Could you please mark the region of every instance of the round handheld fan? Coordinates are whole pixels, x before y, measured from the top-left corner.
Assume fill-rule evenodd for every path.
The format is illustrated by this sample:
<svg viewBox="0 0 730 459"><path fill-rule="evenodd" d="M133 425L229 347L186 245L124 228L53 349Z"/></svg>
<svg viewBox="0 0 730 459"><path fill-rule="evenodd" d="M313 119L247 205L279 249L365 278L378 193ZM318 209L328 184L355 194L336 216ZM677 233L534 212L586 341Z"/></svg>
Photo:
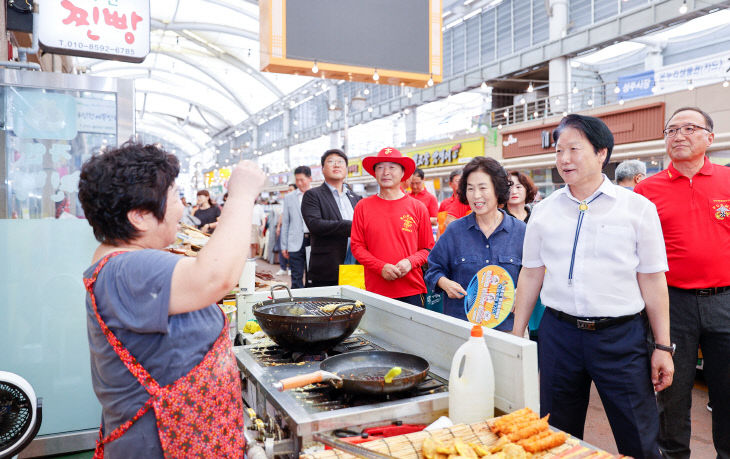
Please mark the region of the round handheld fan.
<svg viewBox="0 0 730 459"><path fill-rule="evenodd" d="M467 294L464 299L465 311L468 321L489 328L495 328L505 320L511 311L514 302L515 288L513 280L508 272L502 267L495 265L488 265L477 272L470 282L466 290Z"/></svg>
<svg viewBox="0 0 730 459"><path fill-rule="evenodd" d="M37 398L30 384L23 378L12 373L0 371L0 457L11 457L24 449L34 438L40 427L42 416L42 400Z"/></svg>

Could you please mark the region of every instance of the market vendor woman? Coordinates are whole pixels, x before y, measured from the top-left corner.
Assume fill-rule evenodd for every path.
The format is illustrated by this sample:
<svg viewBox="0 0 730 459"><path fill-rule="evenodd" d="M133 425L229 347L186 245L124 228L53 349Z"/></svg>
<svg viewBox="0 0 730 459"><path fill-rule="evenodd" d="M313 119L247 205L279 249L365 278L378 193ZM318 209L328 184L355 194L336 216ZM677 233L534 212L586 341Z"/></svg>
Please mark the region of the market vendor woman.
<svg viewBox="0 0 730 459"><path fill-rule="evenodd" d="M516 285L521 265L522 249L526 225L498 207L508 202L510 190L510 181L504 168L493 158L477 157L470 161L464 168L459 186L459 199L470 206L472 213L451 223L433 248L428 258L429 268L425 276L426 285L434 291L444 291L447 296L444 303L444 314L467 320L464 302L467 287L474 276L480 269L488 265L498 265L510 274ZM511 331L513 323L512 313L496 329L502 331Z"/></svg>
<svg viewBox="0 0 730 459"><path fill-rule="evenodd" d="M247 256L253 204L264 182L264 174L251 162L240 162L229 180L229 197L216 232L196 258L186 258L162 250L175 241L178 222L184 212L175 182L180 167L177 158L154 146L128 143L119 148L93 157L83 165L79 185L79 198L95 236L101 243L94 254L92 264L83 275L88 293L86 304L93 388L102 406L101 441L97 443L96 457L134 457L155 458L172 455L207 457L242 457L244 445L240 381L231 348L225 316L214 303L231 290L240 276Z"/></svg>

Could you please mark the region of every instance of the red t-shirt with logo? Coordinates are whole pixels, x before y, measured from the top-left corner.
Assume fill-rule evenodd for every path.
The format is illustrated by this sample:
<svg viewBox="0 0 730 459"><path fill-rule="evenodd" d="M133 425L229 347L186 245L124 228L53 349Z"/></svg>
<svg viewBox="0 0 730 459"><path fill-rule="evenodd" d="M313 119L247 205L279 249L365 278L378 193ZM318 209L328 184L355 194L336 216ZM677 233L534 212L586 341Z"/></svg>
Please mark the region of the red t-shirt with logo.
<svg viewBox="0 0 730 459"><path fill-rule="evenodd" d="M364 267L366 290L392 298L396 298L420 294L427 292L420 267L427 261L428 254L434 243L428 211L422 203L406 195L396 200L386 200L374 195L359 201L355 208L351 232L351 249L354 256ZM381 274L385 263L394 264L405 258L411 262L412 268L404 277L391 281L386 281Z"/></svg>
<svg viewBox="0 0 730 459"><path fill-rule="evenodd" d="M439 210L438 206L438 202L435 196L428 191L424 188L419 194L411 193L410 196L419 201L425 205L428 211L430 217L436 218Z"/></svg>
<svg viewBox="0 0 730 459"><path fill-rule="evenodd" d="M451 194L453 195L441 202L438 211L446 211L450 215L458 219L470 213L471 209L469 205L461 203L456 194Z"/></svg>
<svg viewBox="0 0 730 459"><path fill-rule="evenodd" d="M730 168L714 164L706 157L702 168L691 180L677 171L672 164L665 170L640 182L635 188L636 192L646 197L656 205L662 226L667 254L669 270L666 274L668 285L686 289L691 289L730 286L730 265L728 261L730 254Z"/></svg>

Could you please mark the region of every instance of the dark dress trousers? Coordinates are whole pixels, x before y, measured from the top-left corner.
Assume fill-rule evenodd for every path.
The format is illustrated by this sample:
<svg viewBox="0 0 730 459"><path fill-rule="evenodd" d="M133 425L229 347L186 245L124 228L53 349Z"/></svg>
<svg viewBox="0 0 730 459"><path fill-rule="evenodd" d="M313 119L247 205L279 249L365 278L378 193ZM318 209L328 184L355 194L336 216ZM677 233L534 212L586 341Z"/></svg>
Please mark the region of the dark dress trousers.
<svg viewBox="0 0 730 459"><path fill-rule="evenodd" d="M324 182L321 186L309 190L304 194L301 206L302 216L309 230L311 250L306 287L338 285L339 265L344 263L347 249L347 241L350 236L352 221L343 219L332 192ZM344 185L348 197L353 209L361 197L353 193L348 186Z"/></svg>

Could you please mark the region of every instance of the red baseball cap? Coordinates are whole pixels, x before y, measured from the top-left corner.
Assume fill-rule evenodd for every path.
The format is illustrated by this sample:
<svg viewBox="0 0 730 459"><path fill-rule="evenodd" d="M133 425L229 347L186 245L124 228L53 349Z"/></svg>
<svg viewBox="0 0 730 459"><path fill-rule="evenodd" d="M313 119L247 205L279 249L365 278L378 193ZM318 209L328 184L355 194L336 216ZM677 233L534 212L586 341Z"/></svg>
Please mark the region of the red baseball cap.
<svg viewBox="0 0 730 459"><path fill-rule="evenodd" d="M397 149L391 147L387 147L380 150L377 155L363 158L362 163L363 168L371 175L375 177L374 168L377 163L384 162L392 162L401 165L404 169L404 174L401 181L405 181L412 175L416 168L415 162L412 158L405 156Z"/></svg>

